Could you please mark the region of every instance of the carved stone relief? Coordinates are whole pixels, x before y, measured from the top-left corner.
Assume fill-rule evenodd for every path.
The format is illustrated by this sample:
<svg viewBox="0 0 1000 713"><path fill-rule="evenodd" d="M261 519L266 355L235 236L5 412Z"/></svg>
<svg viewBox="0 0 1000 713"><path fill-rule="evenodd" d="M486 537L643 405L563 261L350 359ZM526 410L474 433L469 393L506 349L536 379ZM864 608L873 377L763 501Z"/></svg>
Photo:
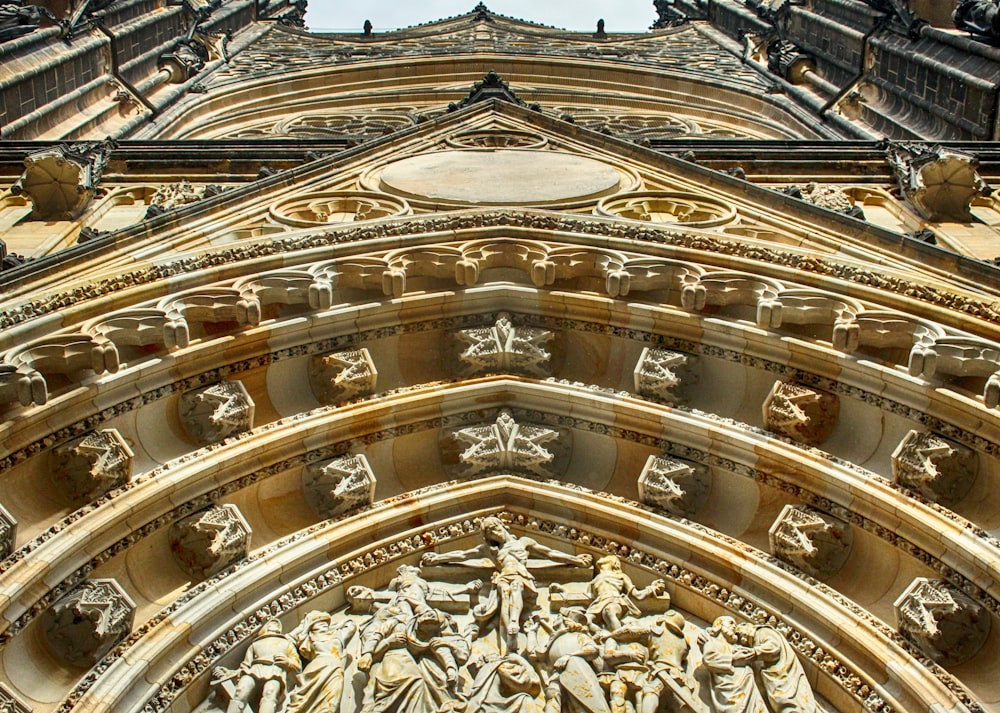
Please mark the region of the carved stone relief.
<svg viewBox="0 0 1000 713"><path fill-rule="evenodd" d="M689 385L693 380L692 368L697 359L693 356L660 348L645 347L642 351L634 371L634 386L638 394L656 399L668 403L683 403L683 399L678 396L682 385Z"/></svg>
<svg viewBox="0 0 1000 713"><path fill-rule="evenodd" d="M365 347L357 350L352 350L313 356L310 361L309 373L310 383L317 399L326 404L332 404L350 400L374 392L377 384L377 370L369 352Z"/></svg>
<svg viewBox="0 0 1000 713"><path fill-rule="evenodd" d="M850 553L852 542L852 532L848 524L809 507L789 504L784 507L768 533L772 553L778 558L795 566L814 577L823 577L833 574L842 567Z"/></svg>
<svg viewBox="0 0 1000 713"><path fill-rule="evenodd" d="M944 666L953 666L962 663L978 653L989 634L991 619L987 610L950 584L940 579L916 578L895 603L897 625L901 633L929 657Z"/></svg>
<svg viewBox="0 0 1000 713"><path fill-rule="evenodd" d="M602 200L598 205L597 212L608 216L661 223L679 223L689 227L714 227L733 221L736 216L736 208L713 198L692 193L657 191L643 191L616 195Z"/></svg>
<svg viewBox="0 0 1000 713"><path fill-rule="evenodd" d="M519 373L543 378L550 374L550 352L545 348L553 339L552 331L513 325L508 313L500 313L494 325L490 327L461 330L455 333L455 338L464 348L458 356L466 374L505 373Z"/></svg>
<svg viewBox="0 0 1000 713"><path fill-rule="evenodd" d="M17 520L11 515L7 509L0 505L0 559L5 558L13 551L16 539L17 525ZM0 713L2 713L2 708L0 708Z"/></svg>
<svg viewBox="0 0 1000 713"><path fill-rule="evenodd" d="M250 545L252 529L236 505L226 504L211 507L174 523L170 529L170 546L176 560L184 570L198 580L206 579L247 555Z"/></svg>
<svg viewBox="0 0 1000 713"><path fill-rule="evenodd" d="M815 698L792 644L774 627L729 619L705 630L674 609L664 580L650 578L612 553L593 562L591 555L566 552L519 533L499 516L480 519L469 548L424 554L419 565L402 563L384 588L356 585L346 587L347 609L330 612L311 610L286 635L277 619L267 620L248 644L239 669L215 668L211 695L194 710L198 713L250 710L298 713L379 711L483 713L653 713L662 710L734 713L742 708L713 706L713 700L748 696L760 702L759 712L788 710L793 700L802 713L817 713ZM727 674L721 657L732 655Z"/></svg>
<svg viewBox="0 0 1000 713"><path fill-rule="evenodd" d="M711 475L707 468L667 457L649 456L638 480L639 498L641 502L666 511L678 517L692 517L705 506L709 493L711 484Z"/></svg>
<svg viewBox="0 0 1000 713"><path fill-rule="evenodd" d="M57 447L53 452L53 480L75 503L87 502L102 496L109 491L128 482L132 474L134 454L124 437L115 429L102 429Z"/></svg>
<svg viewBox="0 0 1000 713"><path fill-rule="evenodd" d="M929 146L912 143L890 143L886 147L887 160L894 173L902 193L921 216L932 221L956 221L963 222L972 220L970 208L974 198L990 193L988 186L977 172L978 160L972 155L939 146Z"/></svg>
<svg viewBox="0 0 1000 713"><path fill-rule="evenodd" d="M377 481L364 454L342 456L329 461L307 465L303 475L303 484L305 496L310 505L317 514L324 518L332 518L373 503Z"/></svg>
<svg viewBox="0 0 1000 713"><path fill-rule="evenodd" d="M839 399L836 395L796 384L776 381L763 405L763 418L766 428L804 444L812 446L818 446L831 435L836 425L839 414Z"/></svg>
<svg viewBox="0 0 1000 713"><path fill-rule="evenodd" d="M974 451L931 432L919 432L911 429L892 453L892 470L894 480L904 486L918 492L930 501L951 505L961 499L969 490L976 477L979 456Z"/></svg>
<svg viewBox="0 0 1000 713"><path fill-rule="evenodd" d="M55 654L68 663L77 666L91 666L130 632L136 605L115 579L96 579L85 581L49 608L43 618L43 628L48 645Z"/></svg>
<svg viewBox="0 0 1000 713"><path fill-rule="evenodd" d="M465 447L459 454L459 461L465 466L464 471L467 475L475 475L487 472L507 470L529 472L538 475L551 475L548 469L556 456L545 447L548 443L558 440L560 432L547 428L517 423L509 410L503 409L493 424L462 429L453 434L454 439Z"/></svg>
<svg viewBox="0 0 1000 713"><path fill-rule="evenodd" d="M32 713L32 708L21 700L4 684L0 682L0 713Z"/></svg>
<svg viewBox="0 0 1000 713"><path fill-rule="evenodd" d="M9 189L15 195L27 194L33 204L32 217L41 220L72 220L80 214L95 195L103 171L116 144L112 139L99 142L85 142L68 145L59 145L30 153L24 158L25 172Z"/></svg>
<svg viewBox="0 0 1000 713"><path fill-rule="evenodd" d="M252 429L255 404L241 381L222 381L215 384L184 393L180 401L180 415L185 428L194 439L205 445L221 441L226 438Z"/></svg>

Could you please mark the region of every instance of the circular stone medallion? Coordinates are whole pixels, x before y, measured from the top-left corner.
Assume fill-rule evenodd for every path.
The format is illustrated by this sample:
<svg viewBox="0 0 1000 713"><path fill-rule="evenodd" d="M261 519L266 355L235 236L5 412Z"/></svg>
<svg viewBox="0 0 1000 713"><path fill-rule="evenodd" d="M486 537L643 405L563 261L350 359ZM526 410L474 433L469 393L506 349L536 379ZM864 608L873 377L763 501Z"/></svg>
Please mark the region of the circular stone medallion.
<svg viewBox="0 0 1000 713"><path fill-rule="evenodd" d="M483 205L549 205L597 198L617 191L624 176L611 166L589 158L546 151L516 150L453 150L415 156L388 165L380 174L380 187L385 191L411 199L440 204Z"/></svg>

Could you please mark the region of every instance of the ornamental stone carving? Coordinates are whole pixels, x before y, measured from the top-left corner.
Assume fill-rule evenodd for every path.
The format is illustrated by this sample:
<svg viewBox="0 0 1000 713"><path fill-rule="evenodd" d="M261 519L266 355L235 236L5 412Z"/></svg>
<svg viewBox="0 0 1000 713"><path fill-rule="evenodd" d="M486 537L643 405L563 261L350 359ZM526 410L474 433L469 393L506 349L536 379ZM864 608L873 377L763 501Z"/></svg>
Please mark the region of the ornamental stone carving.
<svg viewBox="0 0 1000 713"><path fill-rule="evenodd" d="M189 435L204 445L220 442L226 438L252 429L255 404L241 381L222 381L215 384L184 393L180 400L180 411L181 419Z"/></svg>
<svg viewBox="0 0 1000 713"><path fill-rule="evenodd" d="M53 452L53 480L69 497L75 503L89 502L128 482L132 476L134 453L125 438L115 429L102 429L57 447Z"/></svg>
<svg viewBox="0 0 1000 713"><path fill-rule="evenodd" d="M468 476L494 471L525 471L538 475L551 475L546 467L553 462L555 455L544 447L559 438L559 432L547 428L517 423L509 410L503 409L493 424L457 430L454 434L454 439L466 447L458 456Z"/></svg>
<svg viewBox="0 0 1000 713"><path fill-rule="evenodd" d="M967 661L981 649L989 633L991 618L986 609L945 581L937 579L916 578L894 604L899 631L931 659L944 666L955 666Z"/></svg>
<svg viewBox="0 0 1000 713"><path fill-rule="evenodd" d="M327 405L351 400L374 392L376 388L378 373L369 351L365 348L313 356L310 361L309 373L310 383L316 398Z"/></svg>
<svg viewBox="0 0 1000 713"><path fill-rule="evenodd" d="M772 554L786 562L817 578L833 574L842 567L850 553L852 542L852 531L846 523L809 507L789 504L784 507L768 533Z"/></svg>
<svg viewBox="0 0 1000 713"><path fill-rule="evenodd" d="M500 312L494 325L490 327L461 330L455 333L456 340L465 347L458 356L467 374L503 373L519 373L543 378L550 374L550 353L545 347L553 338L552 331L513 325L509 314Z"/></svg>
<svg viewBox="0 0 1000 713"><path fill-rule="evenodd" d="M13 551L16 539L17 525L17 520L11 515L7 509L0 505L0 559L5 558ZM2 713L2 707L0 707L0 713Z"/></svg>
<svg viewBox="0 0 1000 713"><path fill-rule="evenodd" d="M15 195L27 194L32 202L32 217L41 220L72 220L77 217L94 197L104 169L116 144L112 139L99 142L85 142L68 145L58 145L30 153L24 158L25 172L9 189Z"/></svg>
<svg viewBox="0 0 1000 713"><path fill-rule="evenodd" d="M666 457L649 456L638 480L639 498L641 502L666 511L678 517L692 517L703 508L706 503L710 489L710 473L706 468Z"/></svg>
<svg viewBox="0 0 1000 713"><path fill-rule="evenodd" d="M32 708L21 700L4 684L0 682L0 713L32 713Z"/></svg>
<svg viewBox="0 0 1000 713"><path fill-rule="evenodd" d="M209 192L208 188L197 189L186 180L183 179L177 183L167 184L159 186L150 200L149 206L145 214L146 219L152 218L168 210L200 201ZM220 190L216 187L213 192Z"/></svg>
<svg viewBox="0 0 1000 713"><path fill-rule="evenodd" d="M795 384L777 381L773 386L763 405L763 418L766 428L777 433L809 446L817 446L825 441L833 432L839 415L839 400L836 395Z"/></svg>
<svg viewBox="0 0 1000 713"><path fill-rule="evenodd" d="M889 142L886 146L886 156L902 193L921 216L930 221L952 221L965 222L972 219L970 211L972 201L979 196L988 195L989 187L977 172L978 159L972 155L939 146L927 146L919 144Z"/></svg>
<svg viewBox="0 0 1000 713"><path fill-rule="evenodd" d="M918 492L930 501L945 504L955 503L967 494L976 476L979 456L973 451L933 433L910 430L892 454L892 465L893 479L902 485Z"/></svg>
<svg viewBox="0 0 1000 713"><path fill-rule="evenodd" d="M696 357L660 348L646 347L641 353L634 372L634 386L638 394L668 403L682 402L677 393L683 382L692 382L692 368L696 362Z"/></svg>
<svg viewBox="0 0 1000 713"><path fill-rule="evenodd" d="M63 660L74 666L89 667L95 663L115 645L130 633L135 609L135 603L117 581L111 578L87 580L50 607L43 616L43 628L46 640L51 650Z"/></svg>
<svg viewBox="0 0 1000 713"><path fill-rule="evenodd" d="M688 227L714 227L733 221L736 216L736 209L731 205L710 197L692 193L661 191L641 191L615 195L604 199L599 203L597 209L599 213L607 216L660 223L678 223Z"/></svg>
<svg viewBox="0 0 1000 713"><path fill-rule="evenodd" d="M226 504L214 506L174 523L170 529L170 546L176 560L183 570L198 580L206 579L235 562L246 557L250 547L252 529L236 505Z"/></svg>
<svg viewBox="0 0 1000 713"><path fill-rule="evenodd" d="M377 481L365 456L360 454L343 456L321 463L311 464L304 470L303 483L305 497L315 512L323 518L332 518L373 503Z"/></svg>

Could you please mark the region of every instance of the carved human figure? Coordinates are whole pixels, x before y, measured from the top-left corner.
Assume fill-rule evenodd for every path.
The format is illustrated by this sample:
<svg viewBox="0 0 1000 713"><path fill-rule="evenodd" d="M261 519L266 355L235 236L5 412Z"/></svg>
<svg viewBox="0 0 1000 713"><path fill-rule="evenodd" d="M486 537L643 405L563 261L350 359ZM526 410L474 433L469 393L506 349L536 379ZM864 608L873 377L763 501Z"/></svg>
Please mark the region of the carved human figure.
<svg viewBox="0 0 1000 713"><path fill-rule="evenodd" d="M649 670L648 661L650 651L644 640L644 633L640 627L627 626L616 630L605 638L601 659L604 667L600 677L602 681L608 688L611 713L628 713L628 699L634 700L634 710L641 710L641 698L648 679Z"/></svg>
<svg viewBox="0 0 1000 713"><path fill-rule="evenodd" d="M297 677L295 686L291 692L285 713L335 713L339 710L341 696L344 688L345 648L357 629L353 621L347 620L333 627L331 614L319 611L313 611L308 613L301 624L288 635L296 643L300 654L309 662Z"/></svg>
<svg viewBox="0 0 1000 713"><path fill-rule="evenodd" d="M756 684L751 664L755 657L754 650L738 645L739 637L734 618L722 615L714 621L712 627L698 638L702 646L703 664L711 675L711 689L715 713L768 713L764 698Z"/></svg>
<svg viewBox="0 0 1000 713"><path fill-rule="evenodd" d="M283 634L280 621L273 619L266 622L248 649L239 670L230 670L220 667L216 672L216 682L238 678L233 695L225 713L242 713L251 701L256 701L255 713L275 713L285 690L287 675L301 671L301 661L291 638Z"/></svg>
<svg viewBox="0 0 1000 713"><path fill-rule="evenodd" d="M378 629L375 635L363 637L362 651L357 668L364 673L371 671L372 684L366 695L362 713L436 713L448 702L459 698L459 667L467 661L470 651L469 641L456 634L448 616L429 607L412 616L403 615L396 606L394 613L377 623Z"/></svg>
<svg viewBox="0 0 1000 713"><path fill-rule="evenodd" d="M507 652L521 651L518 636L523 618L537 614L537 589L534 576L528 566L529 556L534 555L549 559L557 563L575 566L590 566L592 559L590 555L571 555L543 545L526 536L519 537L510 532L502 520L496 517L483 518L481 526L487 552L496 570L491 580L493 585L485 602L481 602L473 611L478 621L490 619L499 609L502 638L506 640ZM422 565L453 564L465 564L469 559L483 556L483 547L444 553L428 553L423 556ZM534 642L529 641L526 649L534 649Z"/></svg>
<svg viewBox="0 0 1000 713"><path fill-rule="evenodd" d="M550 666L551 672L545 694L545 713L612 713L603 691L595 665L603 650L590 632L586 612L581 608L569 607L561 609L557 626L551 633L546 647L541 651Z"/></svg>
<svg viewBox="0 0 1000 713"><path fill-rule="evenodd" d="M538 675L527 660L517 654L512 653L502 657L496 656L469 663L470 670L475 669L470 695L464 707L465 713L542 713L542 707L538 699L541 689L541 682Z"/></svg>
<svg viewBox="0 0 1000 713"><path fill-rule="evenodd" d="M762 688L773 713L816 713L817 707L816 700L803 668L790 644L781 633L772 627L755 625L751 623L741 623L736 626L740 644L753 650L756 662L761 664L759 671Z"/></svg>
<svg viewBox="0 0 1000 713"><path fill-rule="evenodd" d="M625 614L634 617L640 616L641 612L631 598L642 600L652 595L663 595L665 591L665 584L662 579L657 579L646 588L638 589L623 571L620 558L615 555L608 555L599 559L596 564L597 573L587 587L587 594L593 600L587 609L588 619L592 622L600 618L607 629L612 631L622 627L621 618Z"/></svg>
<svg viewBox="0 0 1000 713"><path fill-rule="evenodd" d="M685 618L676 610L670 610L664 614L652 619L651 625L646 623L648 618L639 622L647 632L646 642L650 652L649 675L643 690L641 704L638 708L638 713L656 713L665 692L670 691L672 703L671 710L680 712L684 707L699 713L704 712L706 707L692 690L690 680L687 674L687 660L690 647L684 633Z"/></svg>

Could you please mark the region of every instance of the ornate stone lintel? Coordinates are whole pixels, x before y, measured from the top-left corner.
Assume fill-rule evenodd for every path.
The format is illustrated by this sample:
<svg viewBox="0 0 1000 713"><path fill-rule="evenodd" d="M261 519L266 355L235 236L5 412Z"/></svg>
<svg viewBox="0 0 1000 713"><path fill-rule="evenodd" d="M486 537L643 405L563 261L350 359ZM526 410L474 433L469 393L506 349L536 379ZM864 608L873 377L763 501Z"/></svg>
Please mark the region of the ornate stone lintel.
<svg viewBox="0 0 1000 713"><path fill-rule="evenodd" d="M252 429L255 405L246 388L240 381L222 381L215 384L184 393L180 401L180 411L182 422L190 435L203 444L217 443L228 437Z"/></svg>
<svg viewBox="0 0 1000 713"><path fill-rule="evenodd" d="M345 401L374 392L376 388L378 373L369 351L365 348L352 350L313 356L310 361L309 377L314 393L322 403L329 404Z"/></svg>
<svg viewBox="0 0 1000 713"><path fill-rule="evenodd" d="M686 463L675 459L656 456L649 456L638 480L639 499L644 503L664 510L678 517L691 517L703 508L707 500L710 488L710 473L706 468Z"/></svg>
<svg viewBox="0 0 1000 713"><path fill-rule="evenodd" d="M500 312L494 325L490 327L461 330L455 333L455 338L467 347L458 356L469 374L479 374L495 372L515 372L544 378L550 374L549 362L551 355L544 347L552 338L552 331L513 325L509 314Z"/></svg>
<svg viewBox="0 0 1000 713"><path fill-rule="evenodd" d="M904 486L918 492L931 501L946 504L957 502L968 492L976 476L978 457L974 451L932 433L911 430L903 439L892 454L892 468L894 480Z"/></svg>
<svg viewBox="0 0 1000 713"><path fill-rule="evenodd" d="M325 518L332 518L373 503L376 485L376 478L365 456L359 455L346 455L329 461L308 465L303 474L303 486L306 499L317 514Z"/></svg>
<svg viewBox="0 0 1000 713"><path fill-rule="evenodd" d="M459 455L460 462L466 466L465 473L469 475L506 470L525 471L542 476L552 476L547 467L554 461L555 455L545 448L546 444L559 438L559 432L551 429L517 423L509 410L503 409L494 424L457 430L454 434L455 440L467 446Z"/></svg>
<svg viewBox="0 0 1000 713"><path fill-rule="evenodd" d="M50 607L45 613L43 622L45 637L50 648L55 654L68 663L78 666L91 666L126 636L130 633L136 605L117 581L111 578L87 580Z"/></svg>
<svg viewBox="0 0 1000 713"><path fill-rule="evenodd" d="M220 571L234 562L246 557L250 547L252 529L236 505L226 504L211 507L174 523L170 530L170 545L175 558L183 569L197 579L205 579Z"/></svg>
<svg viewBox="0 0 1000 713"><path fill-rule="evenodd" d="M765 426L770 430L809 446L817 446L826 440L835 428L839 412L839 398L835 395L800 385L776 381L763 404L763 418Z"/></svg>
<svg viewBox="0 0 1000 713"><path fill-rule="evenodd" d="M642 351L634 371L634 384L636 392L643 396L651 397L669 403L681 401L675 393L682 381L687 381L692 376L690 371L696 358L685 354L660 348L645 347Z"/></svg>
<svg viewBox="0 0 1000 713"><path fill-rule="evenodd" d="M809 507L789 504L785 506L769 530L769 540L772 553L778 558L795 566L814 577L830 576L841 568L849 555L852 543L852 532L848 524Z"/></svg>
<svg viewBox="0 0 1000 713"><path fill-rule="evenodd" d="M7 509L0 505L0 558L4 558L10 554L13 550L16 539L17 525L17 520L11 515ZM4 710L1 705L0 707L0 713Z"/></svg>
<svg viewBox="0 0 1000 713"><path fill-rule="evenodd" d="M30 153L24 158L25 172L9 189L15 195L27 194L33 204L32 217L42 220L72 220L80 214L94 196L103 171L116 144L112 139L97 142L85 142L68 145L58 145Z"/></svg>
<svg viewBox="0 0 1000 713"><path fill-rule="evenodd" d="M89 433L85 437L71 441L53 450L54 463L53 472L55 483L63 488L75 503L88 502L100 497L109 491L128 482L132 474L134 454L124 437L115 429L105 429Z"/></svg>
<svg viewBox="0 0 1000 713"><path fill-rule="evenodd" d="M32 708L25 703L19 698L4 684L0 681L0 713L32 713Z"/></svg>
<svg viewBox="0 0 1000 713"><path fill-rule="evenodd" d="M980 651L990 631L991 619L988 611L969 597L942 579L916 578L894 604L898 630L929 657L943 666L953 666L963 663Z"/></svg>

